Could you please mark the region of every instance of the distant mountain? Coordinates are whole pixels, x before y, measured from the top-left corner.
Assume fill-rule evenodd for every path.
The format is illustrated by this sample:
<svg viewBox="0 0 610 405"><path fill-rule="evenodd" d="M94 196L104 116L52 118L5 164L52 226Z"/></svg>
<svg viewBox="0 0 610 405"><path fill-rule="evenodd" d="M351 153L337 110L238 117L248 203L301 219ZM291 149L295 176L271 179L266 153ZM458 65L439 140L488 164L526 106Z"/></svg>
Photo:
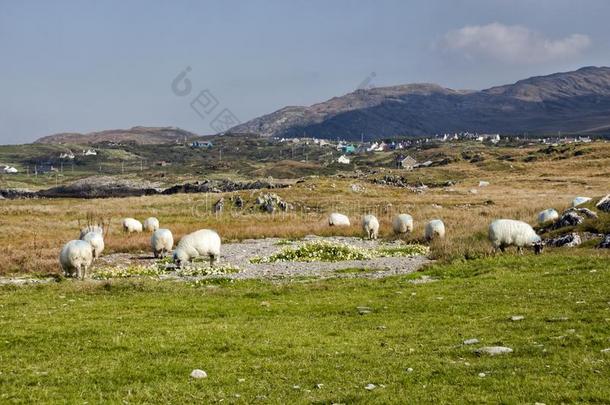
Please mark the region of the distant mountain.
<svg viewBox="0 0 610 405"><path fill-rule="evenodd" d="M139 126L129 129L122 129L108 130L84 134L78 133L61 133L42 137L33 143L56 144L64 144L68 143L75 144L91 144L103 142L134 142L138 144L158 144L173 143L198 137L200 136L191 132L174 127L146 127Z"/></svg>
<svg viewBox="0 0 610 405"><path fill-rule="evenodd" d="M433 84L412 84L359 90L309 107L294 106L287 107L236 126L226 132L257 134L261 136L339 138L356 140L362 137L369 139L401 135L412 136L462 131L519 134L526 132L537 134L555 134L559 131L566 133L610 133L610 67L585 67L576 71L529 78L510 85L500 86L480 91L453 90Z"/></svg>

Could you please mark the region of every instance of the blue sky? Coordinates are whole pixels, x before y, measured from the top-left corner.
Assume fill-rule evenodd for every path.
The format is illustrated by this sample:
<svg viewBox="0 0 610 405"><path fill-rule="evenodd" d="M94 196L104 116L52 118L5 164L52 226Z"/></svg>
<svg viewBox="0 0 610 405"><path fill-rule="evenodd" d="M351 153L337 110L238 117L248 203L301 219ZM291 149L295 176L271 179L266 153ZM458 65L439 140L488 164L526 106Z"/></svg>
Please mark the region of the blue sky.
<svg viewBox="0 0 610 405"><path fill-rule="evenodd" d="M574 69L589 65L610 65L610 24L610 2L599 0L525 0L329 1L133 1L0 1L0 143L22 143L56 132L85 132L139 125L180 127L202 134L211 133L210 122L215 115L198 116L188 104L200 91L208 89L218 101L217 111L226 107L242 122L288 105L307 105L352 91L374 71L373 85L380 86L418 82L432 82L454 88L479 89L510 82L530 76ZM188 66L192 92L182 98L171 91L172 80Z"/></svg>

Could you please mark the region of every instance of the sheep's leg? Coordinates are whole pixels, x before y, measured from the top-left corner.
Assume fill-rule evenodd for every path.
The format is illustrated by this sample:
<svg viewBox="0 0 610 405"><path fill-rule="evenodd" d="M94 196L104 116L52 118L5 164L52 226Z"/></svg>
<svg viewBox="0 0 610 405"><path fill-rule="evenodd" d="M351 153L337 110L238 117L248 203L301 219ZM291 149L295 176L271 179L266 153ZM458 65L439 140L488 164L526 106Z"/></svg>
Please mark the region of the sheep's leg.
<svg viewBox="0 0 610 405"><path fill-rule="evenodd" d="M210 256L209 254L210 260L210 266L213 267L215 263L216 259L215 255L211 254Z"/></svg>
<svg viewBox="0 0 610 405"><path fill-rule="evenodd" d="M500 245L499 248L499 249L503 254L505 251L505 247L504 245Z"/></svg>
<svg viewBox="0 0 610 405"><path fill-rule="evenodd" d="M523 252L523 247L519 246L517 248L519 254L521 255L525 254Z"/></svg>
<svg viewBox="0 0 610 405"><path fill-rule="evenodd" d="M83 265L82 280L84 280L85 279L88 268L88 267L86 264L84 267Z"/></svg>

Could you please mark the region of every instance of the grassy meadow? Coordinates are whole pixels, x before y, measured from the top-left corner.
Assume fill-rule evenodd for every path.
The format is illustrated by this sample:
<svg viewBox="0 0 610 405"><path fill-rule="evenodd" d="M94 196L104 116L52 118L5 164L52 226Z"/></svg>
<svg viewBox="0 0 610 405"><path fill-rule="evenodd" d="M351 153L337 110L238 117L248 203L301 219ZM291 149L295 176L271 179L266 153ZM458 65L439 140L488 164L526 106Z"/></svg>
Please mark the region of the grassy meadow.
<svg viewBox="0 0 610 405"><path fill-rule="evenodd" d="M446 223L447 237L431 244L431 256L438 260L422 272L382 279L292 279L279 282L212 280L197 283L160 281L150 278L83 282L70 280L41 285L0 287L0 403L549 403L610 403L610 322L610 252L585 243L582 247L548 249L541 255L493 254L485 235L490 220L500 217L522 219L534 225L537 212L550 207L563 211L575 196L601 197L610 191L610 143L598 143L547 150L538 147L510 148L477 147L422 150L417 158L450 156L452 164L408 172L379 167L360 176L349 170L330 176L307 176L289 188L270 190L295 206L294 212L269 215L247 210L211 215L211 207L220 194L190 194L90 200L0 200L0 276L59 274L58 253L65 242L76 237L88 214L111 222L104 253L148 251L149 234L125 235L120 231L120 218L156 216L178 238L198 228L217 229L224 241L267 237L296 238L308 235L361 235L360 216L373 211L381 220L381 238L392 239L391 220L396 213L408 212L415 218L415 230L406 240L422 242L425 221L438 217ZM373 182L387 175L401 175L412 184L455 184L430 188L421 193ZM327 215L335 210L349 215L353 225L348 228L328 228ZM515 352L494 357L474 354L475 348L494 345L511 347ZM604 213L598 221L584 223L579 229L610 233L610 215ZM236 192L250 205L262 191ZM208 377L197 381L188 376L196 368L206 370ZM433 277L435 282L414 284L423 275ZM377 154L373 157L387 166L388 154ZM461 342L472 337L481 341L471 346ZM489 187L477 187L480 180L489 181ZM522 321L510 321L514 315L524 316Z"/></svg>
<svg viewBox="0 0 610 405"><path fill-rule="evenodd" d="M33 287L3 287L0 291L0 402L9 403L504 403L607 403L610 399L610 354L602 351L610 346L610 270L606 257L573 256L554 252L540 256L506 256L431 267L424 274L440 278L437 282L416 285L408 282L421 274L376 280L296 280L281 284L258 281L228 283L221 280L199 285L143 280L100 282L67 282ZM515 352L494 357L474 354L476 348L494 345L509 346ZM208 378L196 381L188 376L195 367L207 371ZM481 343L466 346L463 340L477 338ZM510 321L513 315L525 316L522 321ZM370 312L361 314L358 307L367 307Z"/></svg>

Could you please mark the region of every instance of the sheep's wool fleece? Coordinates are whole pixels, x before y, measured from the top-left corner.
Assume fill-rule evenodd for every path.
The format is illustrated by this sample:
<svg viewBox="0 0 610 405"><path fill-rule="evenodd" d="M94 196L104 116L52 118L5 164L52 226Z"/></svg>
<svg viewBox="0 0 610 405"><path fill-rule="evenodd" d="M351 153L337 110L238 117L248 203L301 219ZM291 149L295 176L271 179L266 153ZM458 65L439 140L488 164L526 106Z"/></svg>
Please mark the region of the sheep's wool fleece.
<svg viewBox="0 0 610 405"><path fill-rule="evenodd" d="M489 227L489 240L495 247L512 245L522 247L529 246L541 240L540 238L529 224L521 221L506 219L501 219L492 222Z"/></svg>

